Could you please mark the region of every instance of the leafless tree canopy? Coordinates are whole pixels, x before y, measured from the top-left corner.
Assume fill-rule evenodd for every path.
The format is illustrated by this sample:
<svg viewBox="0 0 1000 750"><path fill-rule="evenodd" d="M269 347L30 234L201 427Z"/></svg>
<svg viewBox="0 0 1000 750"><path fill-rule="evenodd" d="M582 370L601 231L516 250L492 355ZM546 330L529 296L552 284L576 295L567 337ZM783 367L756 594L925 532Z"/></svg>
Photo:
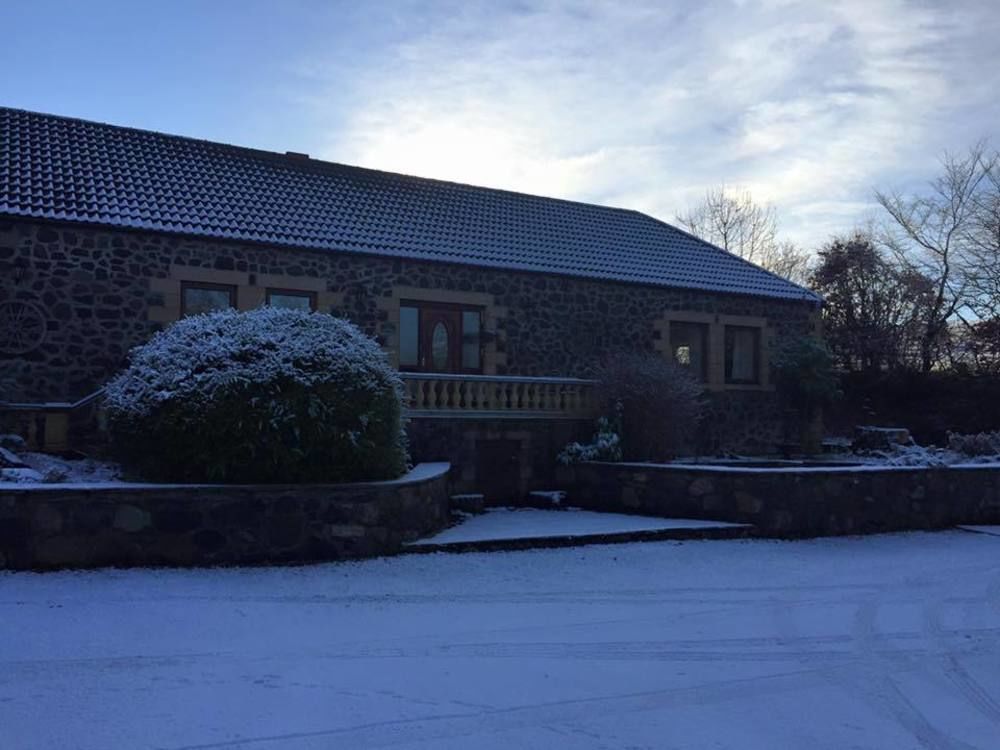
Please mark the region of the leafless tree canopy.
<svg viewBox="0 0 1000 750"><path fill-rule="evenodd" d="M748 191L737 191L722 186L708 191L703 202L686 213L677 215L677 221L697 236L768 270L798 283L805 283L809 275L809 256L790 242L778 241L776 213L773 207L757 204Z"/></svg>
<svg viewBox="0 0 1000 750"><path fill-rule="evenodd" d="M697 236L795 282L812 286L825 297L826 335L843 368L851 370L910 368L926 372L943 367L1000 373L1000 152L984 139L961 153L946 153L941 160L941 172L920 191L877 191L875 196L883 211L883 221L869 230L834 238L819 253L818 262L791 243L779 241L775 208L755 203L749 192L720 187L708 191L703 202L676 220Z"/></svg>
<svg viewBox="0 0 1000 750"><path fill-rule="evenodd" d="M930 280L932 291L920 320L920 366L925 371L931 370L949 353L955 357L955 350L947 345L956 321L965 326L964 336L973 334L981 322L996 319L1000 311L1000 154L982 140L963 154L944 154L941 174L930 182L924 192L913 194L877 191L876 198L888 217L879 238L901 267Z"/></svg>

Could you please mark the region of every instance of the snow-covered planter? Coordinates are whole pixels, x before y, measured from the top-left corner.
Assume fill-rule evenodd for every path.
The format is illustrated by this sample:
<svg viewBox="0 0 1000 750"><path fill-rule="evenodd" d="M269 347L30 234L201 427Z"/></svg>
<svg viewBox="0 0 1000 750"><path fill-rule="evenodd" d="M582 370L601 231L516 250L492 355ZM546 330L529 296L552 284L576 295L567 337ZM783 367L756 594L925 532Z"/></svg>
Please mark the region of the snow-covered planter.
<svg viewBox="0 0 1000 750"><path fill-rule="evenodd" d="M402 383L376 342L347 321L325 314L266 307L247 312L220 311L182 319L131 352L130 366L107 385L107 405L113 450L128 472L147 480L246 482L335 482L397 478L406 469L407 455L401 424Z"/></svg>

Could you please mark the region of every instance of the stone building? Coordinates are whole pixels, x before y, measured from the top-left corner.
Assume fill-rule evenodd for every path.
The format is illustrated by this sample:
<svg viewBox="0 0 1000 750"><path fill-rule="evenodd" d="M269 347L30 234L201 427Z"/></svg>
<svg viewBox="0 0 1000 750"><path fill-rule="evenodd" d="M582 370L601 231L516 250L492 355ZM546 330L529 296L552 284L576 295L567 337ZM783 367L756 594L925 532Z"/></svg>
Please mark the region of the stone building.
<svg viewBox="0 0 1000 750"><path fill-rule="evenodd" d="M93 392L124 363L129 349L181 315L230 306L245 310L263 304L294 306L347 316L379 339L411 388L415 453L436 452L493 465L511 455L544 454L575 429L564 426L580 417L591 366L620 349L656 350L692 368L710 392L713 414L706 422L703 443L708 448L764 449L781 441L784 410L770 382L769 354L781 338L815 331L819 300L813 293L640 212L413 177L319 161L300 153L275 153L24 111L0 108L0 384L0 401L70 403Z"/></svg>

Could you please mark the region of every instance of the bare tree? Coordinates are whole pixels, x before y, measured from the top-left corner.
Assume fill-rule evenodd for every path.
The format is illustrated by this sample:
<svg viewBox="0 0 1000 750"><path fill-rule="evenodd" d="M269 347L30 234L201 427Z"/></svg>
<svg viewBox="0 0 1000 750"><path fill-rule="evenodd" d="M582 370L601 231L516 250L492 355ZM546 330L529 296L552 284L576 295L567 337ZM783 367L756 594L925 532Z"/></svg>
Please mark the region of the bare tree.
<svg viewBox="0 0 1000 750"><path fill-rule="evenodd" d="M975 233L977 215L981 208L980 196L989 174L986 143L981 141L963 155L945 154L942 160L943 173L930 182L926 193L914 195L876 191L876 199L889 216L881 239L903 267L932 281L932 294L921 321L920 350L921 369L928 372L937 364L943 339L948 335L948 323L964 310L970 310L974 292L973 270L976 262L970 237Z"/></svg>
<svg viewBox="0 0 1000 750"><path fill-rule="evenodd" d="M767 255L761 263L763 267L776 274L803 286L807 286L815 267L815 261L811 256L793 243L786 241L777 245L772 252Z"/></svg>
<svg viewBox="0 0 1000 750"><path fill-rule="evenodd" d="M972 221L964 237L969 265L967 274L970 291L969 305L976 317L983 321L1000 320L1000 150L983 150L979 157L979 168L983 176L978 189L972 196Z"/></svg>
<svg viewBox="0 0 1000 750"><path fill-rule="evenodd" d="M776 212L773 207L757 204L748 191L738 191L723 186L708 190L703 202L686 213L676 215L677 221L697 236L768 270L798 283L806 283L810 272L810 256L791 243L778 241Z"/></svg>

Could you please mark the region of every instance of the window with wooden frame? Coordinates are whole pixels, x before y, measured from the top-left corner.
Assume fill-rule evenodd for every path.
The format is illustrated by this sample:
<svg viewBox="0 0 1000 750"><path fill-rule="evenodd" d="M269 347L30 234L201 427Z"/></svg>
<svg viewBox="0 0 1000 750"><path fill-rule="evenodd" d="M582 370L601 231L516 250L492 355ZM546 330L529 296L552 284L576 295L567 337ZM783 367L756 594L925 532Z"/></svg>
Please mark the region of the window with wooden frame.
<svg viewBox="0 0 1000 750"><path fill-rule="evenodd" d="M181 282L181 306L180 311L181 317L231 308L237 308L237 289L236 285L218 284L203 282Z"/></svg>
<svg viewBox="0 0 1000 750"><path fill-rule="evenodd" d="M401 370L429 372L482 373L482 308L453 304L401 301L400 306L399 347L399 362Z"/></svg>
<svg viewBox="0 0 1000 750"><path fill-rule="evenodd" d="M744 385L756 385L760 383L761 356L761 329L756 327L726 325L725 330L725 384Z"/></svg>
<svg viewBox="0 0 1000 750"><path fill-rule="evenodd" d="M266 292L266 304L269 306L306 311L315 311L317 307L317 297L316 292L286 289L268 288Z"/></svg>

